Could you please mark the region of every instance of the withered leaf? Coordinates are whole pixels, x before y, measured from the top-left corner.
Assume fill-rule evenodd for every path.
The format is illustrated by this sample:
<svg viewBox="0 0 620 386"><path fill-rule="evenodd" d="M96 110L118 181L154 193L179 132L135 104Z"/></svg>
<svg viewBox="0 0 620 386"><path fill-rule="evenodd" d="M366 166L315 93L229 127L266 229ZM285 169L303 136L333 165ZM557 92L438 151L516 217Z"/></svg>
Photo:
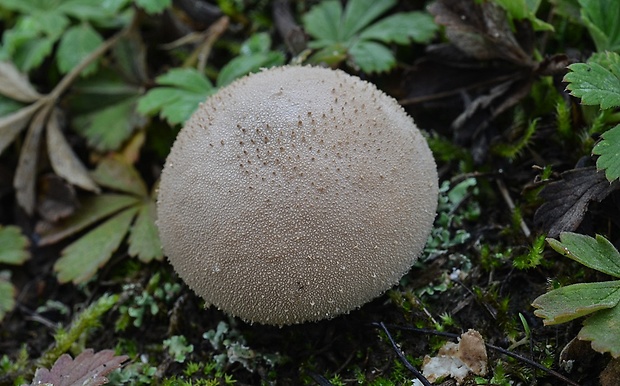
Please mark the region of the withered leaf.
<svg viewBox="0 0 620 386"><path fill-rule="evenodd" d="M595 167L582 168L569 170L561 174L562 179L548 184L541 191L539 195L546 202L537 209L534 218L535 224L543 229L549 237L558 237L561 232L568 231L574 231L580 224L587 210L588 204L592 201L600 202L612 192L620 187L619 182L610 183L602 171L597 172Z"/></svg>
<svg viewBox="0 0 620 386"><path fill-rule="evenodd" d="M87 169L77 157L66 140L60 129L59 114L59 110L55 108L48 122L46 131L47 137L47 146L49 158L52 166L56 174L65 179L72 184L93 192L100 192L99 188L89 175Z"/></svg>
<svg viewBox="0 0 620 386"><path fill-rule="evenodd" d="M56 386L73 386L77 385L88 386L93 386L102 385L108 382L106 375L120 367L122 363L128 359L127 355L116 356L113 350L104 350L94 353L94 349L86 349L73 360L70 355L65 354L58 358L50 370L43 368L37 369L36 373L31 385L50 384Z"/></svg>
<svg viewBox="0 0 620 386"><path fill-rule="evenodd" d="M12 142L19 133L22 130L26 127L34 115L41 106L41 102L40 102L24 107L13 113L0 118L0 155L4 151L7 146Z"/></svg>
<svg viewBox="0 0 620 386"><path fill-rule="evenodd" d="M47 103L41 110L37 112L30 124L22 150L19 159L14 180L17 201L22 208L30 215L33 213L35 204L35 190L36 172L40 145L42 133L52 105Z"/></svg>
<svg viewBox="0 0 620 386"><path fill-rule="evenodd" d="M499 59L523 66L532 66L533 62L530 55L523 49L512 31L504 10L493 1L453 0L437 0L428 7L429 12L435 16L435 23L445 26L447 36L451 43L470 56L480 60L488 60Z"/></svg>
<svg viewBox="0 0 620 386"><path fill-rule="evenodd" d="M73 214L78 205L75 188L60 177L54 174L49 173L42 176L39 180L38 199L36 209L38 214L47 221L52 222L56 222Z"/></svg>
<svg viewBox="0 0 620 386"><path fill-rule="evenodd" d="M148 191L144 182L136 169L127 164L120 156L111 156L102 160L91 174L94 180L102 186L121 192L123 192L143 197L148 196Z"/></svg>
<svg viewBox="0 0 620 386"><path fill-rule="evenodd" d="M18 69L10 62L0 62L0 94L4 95L12 99L22 102L34 102L42 96L38 93L31 84L26 76L20 73Z"/></svg>

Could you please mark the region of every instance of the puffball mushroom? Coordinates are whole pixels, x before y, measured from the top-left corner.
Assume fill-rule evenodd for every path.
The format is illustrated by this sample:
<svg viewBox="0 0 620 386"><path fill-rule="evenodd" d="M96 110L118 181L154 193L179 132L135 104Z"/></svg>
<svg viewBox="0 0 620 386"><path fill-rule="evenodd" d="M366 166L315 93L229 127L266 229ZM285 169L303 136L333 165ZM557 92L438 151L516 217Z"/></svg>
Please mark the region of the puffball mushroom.
<svg viewBox="0 0 620 386"><path fill-rule="evenodd" d="M438 179L435 162L424 138L400 105L373 85L343 71L312 67L287 66L266 70L243 78L218 91L202 104L179 133L162 171L157 209L158 226L164 251L180 276L206 303L249 322L279 325L316 321L348 312L377 297L399 281L417 259L429 235L435 215L438 195Z"/></svg>

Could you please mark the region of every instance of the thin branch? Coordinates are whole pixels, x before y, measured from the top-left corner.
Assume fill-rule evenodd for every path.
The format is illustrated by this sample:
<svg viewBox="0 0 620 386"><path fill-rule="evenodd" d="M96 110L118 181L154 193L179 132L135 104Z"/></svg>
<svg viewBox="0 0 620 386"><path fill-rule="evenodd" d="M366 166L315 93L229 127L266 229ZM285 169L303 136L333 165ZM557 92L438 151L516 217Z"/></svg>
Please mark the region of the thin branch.
<svg viewBox="0 0 620 386"><path fill-rule="evenodd" d="M485 342L486 347L500 353L511 357L530 365L559 379L566 383L567 385L576 386L581 386L560 373L546 367L528 358L508 350ZM389 327L407 331L411 331L424 334L431 334L450 338L456 341L459 337L459 335L450 333L435 331L437 330L421 329L407 326L389 325Z"/></svg>
<svg viewBox="0 0 620 386"><path fill-rule="evenodd" d="M391 343L400 360L411 373L413 373L416 378L425 386L432 386L432 384L421 374L419 370L412 365L406 358L402 351L395 342L386 326L383 322L378 323L380 324L372 323L376 326L379 326L384 331Z"/></svg>

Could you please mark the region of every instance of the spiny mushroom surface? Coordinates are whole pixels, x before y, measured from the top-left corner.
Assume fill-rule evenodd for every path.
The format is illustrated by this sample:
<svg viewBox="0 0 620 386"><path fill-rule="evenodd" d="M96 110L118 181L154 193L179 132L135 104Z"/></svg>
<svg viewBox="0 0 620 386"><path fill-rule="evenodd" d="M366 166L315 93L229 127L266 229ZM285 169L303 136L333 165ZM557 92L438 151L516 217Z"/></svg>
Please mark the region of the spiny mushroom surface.
<svg viewBox="0 0 620 386"><path fill-rule="evenodd" d="M158 202L158 225L165 253L180 276L207 303L250 322L284 325L330 318L358 307L378 296L398 282L416 260L424 246L435 216L438 192L438 180L435 162L424 138L400 105L373 85L343 72L315 67L290 67L271 69L245 77L222 89L201 105L178 135L162 172Z"/></svg>

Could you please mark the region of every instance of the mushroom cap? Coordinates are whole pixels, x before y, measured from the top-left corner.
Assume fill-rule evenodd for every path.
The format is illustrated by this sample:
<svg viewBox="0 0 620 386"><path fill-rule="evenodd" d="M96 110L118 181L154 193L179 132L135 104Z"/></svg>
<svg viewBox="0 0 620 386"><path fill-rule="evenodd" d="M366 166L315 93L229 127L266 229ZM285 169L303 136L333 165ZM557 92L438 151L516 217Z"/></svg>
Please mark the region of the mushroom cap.
<svg viewBox="0 0 620 386"><path fill-rule="evenodd" d="M437 205L438 183L436 164L423 136L399 104L370 83L341 71L314 67L287 66L266 70L243 78L220 90L200 106L180 132L166 161L161 177L158 202L158 226L164 250L178 274L206 303L249 322L284 325L330 318L357 308L388 290L408 271L423 249L432 227Z"/></svg>

